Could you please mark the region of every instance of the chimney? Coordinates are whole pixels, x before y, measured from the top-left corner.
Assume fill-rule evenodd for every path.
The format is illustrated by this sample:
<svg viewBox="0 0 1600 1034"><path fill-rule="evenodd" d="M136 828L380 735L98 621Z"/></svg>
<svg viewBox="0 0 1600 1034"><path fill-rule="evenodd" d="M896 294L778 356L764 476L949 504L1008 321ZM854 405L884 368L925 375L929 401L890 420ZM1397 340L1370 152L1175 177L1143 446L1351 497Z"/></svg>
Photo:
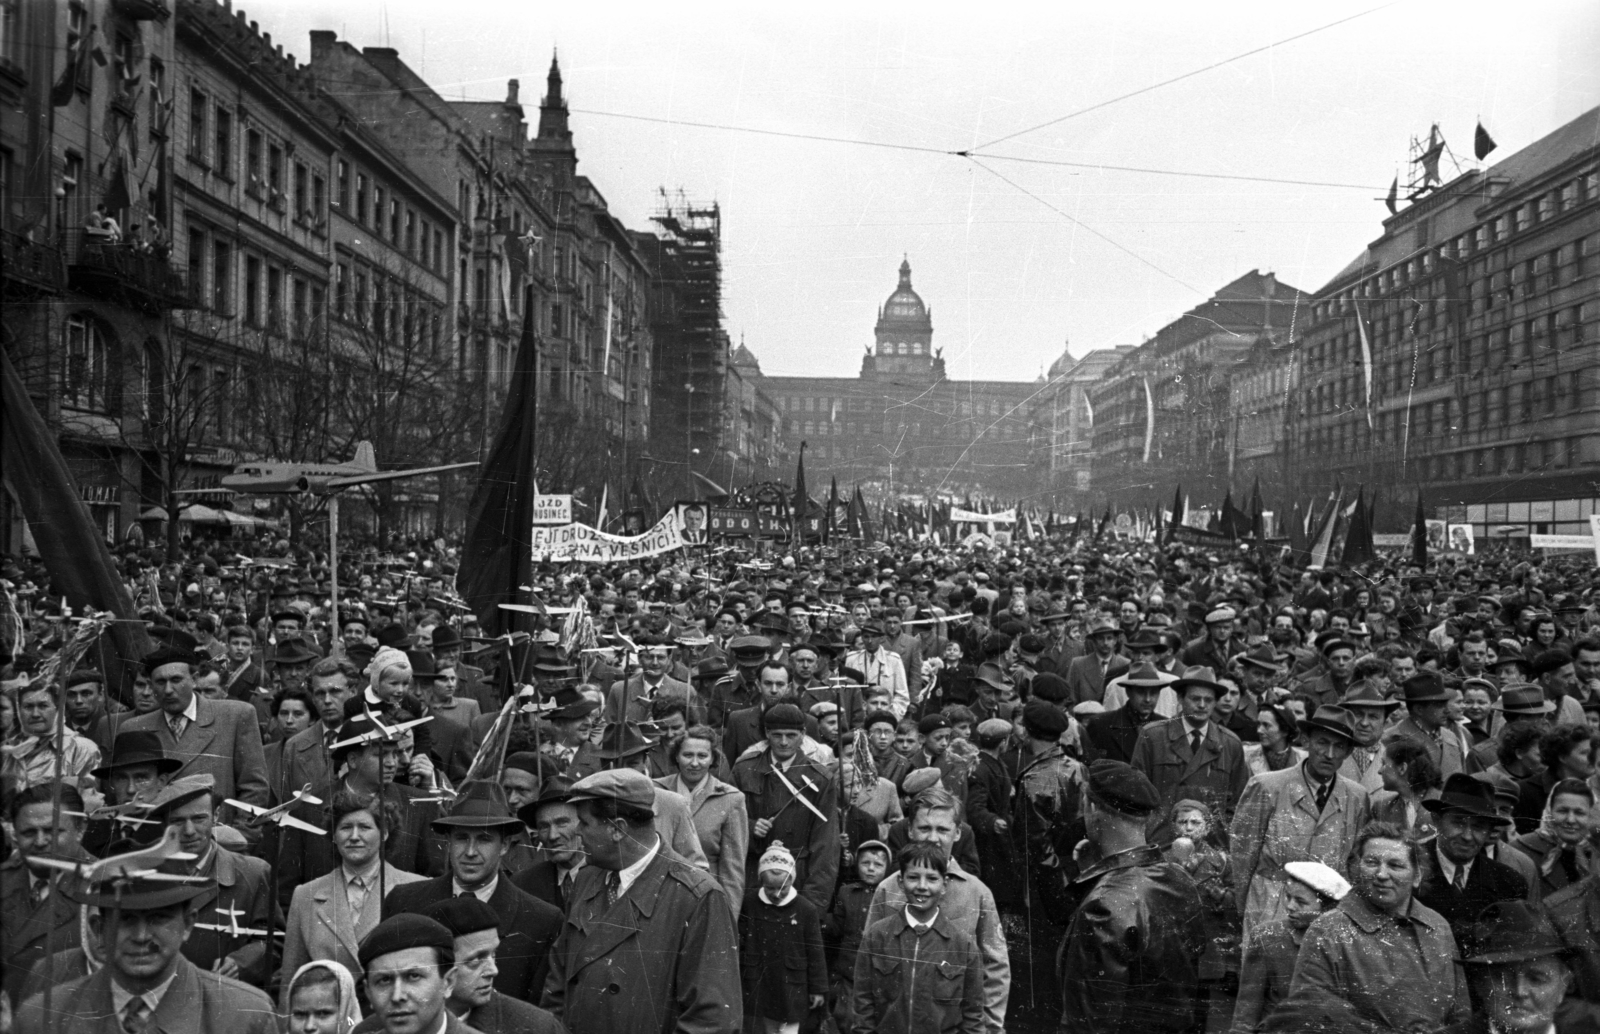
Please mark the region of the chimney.
<svg viewBox="0 0 1600 1034"><path fill-rule="evenodd" d="M508 85L506 101L507 106L514 106L519 105L519 89L520 85L518 79L513 78L508 80Z"/></svg>

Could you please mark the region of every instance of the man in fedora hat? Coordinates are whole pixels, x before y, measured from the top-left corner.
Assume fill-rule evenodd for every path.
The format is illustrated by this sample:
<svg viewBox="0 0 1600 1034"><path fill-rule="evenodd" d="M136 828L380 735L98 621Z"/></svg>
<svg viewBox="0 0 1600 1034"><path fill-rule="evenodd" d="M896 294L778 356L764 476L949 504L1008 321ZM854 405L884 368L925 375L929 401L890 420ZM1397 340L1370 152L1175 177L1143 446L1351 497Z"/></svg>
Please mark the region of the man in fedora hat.
<svg viewBox="0 0 1600 1034"><path fill-rule="evenodd" d="M578 834L577 808L571 804L569 792L573 781L556 775L545 781L537 797L520 808L516 814L534 835L542 857L511 877L515 886L565 912L574 881L586 863L581 838Z"/></svg>
<svg viewBox="0 0 1600 1034"><path fill-rule="evenodd" d="M496 783L477 779L464 785L449 813L434 820L433 829L448 839L449 874L392 889L384 901L385 917L403 912L419 912L433 903L467 893L487 903L500 919L499 973L494 981L496 990L528 1002L537 1002L544 982L548 952L562 922L561 911L514 886L501 872L500 862L511 835L526 830L521 820L510 813L502 788Z"/></svg>
<svg viewBox="0 0 1600 1034"><path fill-rule="evenodd" d="M203 972L181 954L183 945L200 919L194 903L213 891L210 881L168 882L137 876L63 888L63 893L78 904L90 906L88 923L91 933L102 947L103 966L94 974L65 987L53 988L25 1002L17 1015L17 1030L31 1034L91 1034L140 1031L193 1034L227 1030L233 1034L276 1034L279 1028L272 1001L260 990L221 974Z"/></svg>
<svg viewBox="0 0 1600 1034"><path fill-rule="evenodd" d="M687 800L678 793L656 786L655 826L663 841L679 857L708 872L710 867L694 826ZM634 770L648 775L648 757L656 742L645 735L637 723L625 722L608 725L596 754L603 770Z"/></svg>
<svg viewBox="0 0 1600 1034"><path fill-rule="evenodd" d="M587 860L572 889L565 922L550 955L550 974L541 1003L574 1034L621 1034L638 1030L734 1034L742 1029L743 1013L737 952L738 937L730 906L716 879L665 850L653 824L654 784L640 772L626 769L602 772L575 783L570 791Z"/></svg>
<svg viewBox="0 0 1600 1034"><path fill-rule="evenodd" d="M1546 729L1551 723L1551 716L1556 710L1556 706L1546 698L1541 688L1534 684L1514 681L1504 684L1490 708L1499 720L1493 723L1496 727L1492 735L1472 748L1471 755L1476 770L1487 770L1497 763L1500 744L1507 731L1518 726L1531 725Z"/></svg>
<svg viewBox="0 0 1600 1034"><path fill-rule="evenodd" d="M1374 681L1363 679L1352 684L1338 703L1348 711L1354 735L1354 747L1339 769L1341 775L1357 783L1370 794L1384 789L1382 773L1385 762L1382 737L1392 712L1401 706L1399 701L1384 695Z"/></svg>
<svg viewBox="0 0 1600 1034"><path fill-rule="evenodd" d="M1600 874L1592 873L1583 880L1570 884L1544 900L1543 908L1556 927L1564 944L1572 953L1572 960L1577 979L1573 995L1593 1008L1600 1008Z"/></svg>
<svg viewBox="0 0 1600 1034"><path fill-rule="evenodd" d="M1600 1006L1573 993L1577 981L1570 964L1574 953L1551 918L1525 902L1501 902L1484 909L1472 922L1468 937L1457 939L1473 1002L1473 1014L1464 1034L1545 1034L1600 1030Z"/></svg>
<svg viewBox="0 0 1600 1034"><path fill-rule="evenodd" d="M1437 834L1426 847L1429 864L1415 898L1441 914L1449 922L1459 945L1467 943L1475 918L1492 903L1526 898L1528 891L1527 881L1516 870L1485 856L1485 848L1510 821L1500 815L1496 807L1493 786L1459 772L1446 780L1439 797L1423 801L1423 805L1433 816Z"/></svg>
<svg viewBox="0 0 1600 1034"><path fill-rule="evenodd" d="M84 837L85 849L100 855L111 842L126 838L147 844L160 838L160 826L150 822L124 822L123 818L145 819L141 813L113 811L137 802L148 804L154 801L176 771L182 767L181 763L165 754L159 737L153 732L137 730L118 734L106 763L90 772L105 788L108 808L90 815Z"/></svg>
<svg viewBox="0 0 1600 1034"><path fill-rule="evenodd" d="M1181 675L1162 671L1155 661L1166 646L1161 630L1150 626L1143 626L1123 645L1131 660L1128 668L1107 681L1101 701L1105 711L1116 711L1127 702L1126 682L1132 669L1150 665L1166 683L1157 694L1153 712L1162 719L1176 716L1182 710L1177 695L1169 686Z"/></svg>
<svg viewBox="0 0 1600 1034"><path fill-rule="evenodd" d="M1140 731L1130 764L1154 783L1162 803L1152 820L1151 841L1160 845L1172 839L1170 808L1178 799L1195 799L1207 804L1222 823L1228 821L1250 775L1240 739L1212 718L1217 698L1226 691L1210 668L1191 667L1172 686L1179 695L1183 714L1177 717L1145 726Z"/></svg>
<svg viewBox="0 0 1600 1034"><path fill-rule="evenodd" d="M1409 736L1423 743L1444 780L1458 772L1475 770L1476 765L1468 751L1464 736L1449 719L1448 709L1451 693L1439 673L1430 669L1423 669L1404 681L1402 685L1407 717L1391 728L1384 738L1386 742L1401 736Z"/></svg>
<svg viewBox="0 0 1600 1034"><path fill-rule="evenodd" d="M1128 673L1116 680L1127 700L1118 708L1092 716L1086 721L1083 748L1086 759L1091 761L1103 758L1127 763L1131 761L1141 730L1151 722L1160 719L1156 707L1161 694L1172 693L1170 686L1176 680L1160 672L1149 661L1135 663Z"/></svg>
<svg viewBox="0 0 1600 1034"><path fill-rule="evenodd" d="M233 798L265 808L270 796L258 715L251 705L233 700L210 700L195 693L194 670L199 661L191 646L192 638L185 642L173 641L143 658L160 710L131 719L123 725L123 731L156 732L165 753L181 762L180 774L211 774L220 798Z"/></svg>
<svg viewBox="0 0 1600 1034"><path fill-rule="evenodd" d="M430 648L435 669L453 668L457 676L457 697L476 702L482 713L497 711L501 703L493 683L482 668L467 662L463 655L464 641L460 632L453 625L444 624L434 627ZM471 724L469 719L461 724Z"/></svg>
<svg viewBox="0 0 1600 1034"><path fill-rule="evenodd" d="M1247 943L1254 930L1285 915L1283 864L1293 861L1318 861L1344 874L1357 835L1370 818L1368 795L1358 784L1338 774L1356 739L1350 712L1336 705L1323 705L1299 725L1308 756L1300 765L1253 776L1245 787L1230 832L1234 889Z"/></svg>
<svg viewBox="0 0 1600 1034"><path fill-rule="evenodd" d="M1066 677L1070 695L1069 703L1073 705L1091 700L1102 702L1108 671L1128 666L1128 658L1117 651L1119 631L1115 623L1104 617L1095 619L1088 627L1086 636L1090 648L1088 652L1073 659L1067 667Z"/></svg>

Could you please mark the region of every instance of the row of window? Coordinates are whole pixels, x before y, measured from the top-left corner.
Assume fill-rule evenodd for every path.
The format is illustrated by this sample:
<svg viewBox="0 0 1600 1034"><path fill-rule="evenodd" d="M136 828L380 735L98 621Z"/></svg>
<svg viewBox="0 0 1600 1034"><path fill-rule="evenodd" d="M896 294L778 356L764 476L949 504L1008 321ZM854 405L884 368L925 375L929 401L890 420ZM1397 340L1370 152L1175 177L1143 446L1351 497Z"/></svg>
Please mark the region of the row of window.
<svg viewBox="0 0 1600 1034"><path fill-rule="evenodd" d="M445 251L445 231L405 203L396 190L387 187L343 158L336 160L336 205L344 215L438 275L444 275L448 258Z"/></svg>
<svg viewBox="0 0 1600 1034"><path fill-rule="evenodd" d="M1359 285L1350 293L1319 303L1314 307L1313 318L1318 322L1347 310L1351 294L1365 298L1388 294L1437 272L1439 257L1459 262L1588 202L1600 200L1600 169L1589 169L1560 185L1442 244L1437 253L1427 251L1378 274Z"/></svg>
<svg viewBox="0 0 1600 1034"><path fill-rule="evenodd" d="M1519 424L1581 410L1585 403L1581 371L1570 371L1498 388L1415 405L1409 411L1399 410L1373 414L1373 427L1369 432L1359 416L1335 426L1310 429L1303 440L1312 451L1326 448L1341 451L1371 444L1397 446L1406 441L1423 448L1430 438L1442 438L1477 431L1504 431L1508 433Z"/></svg>
<svg viewBox="0 0 1600 1034"><path fill-rule="evenodd" d="M324 286L265 258L241 250L222 234L213 233L204 226L191 222L188 228L187 270L191 290L204 308L225 318L241 317L245 326L275 333L304 333L313 319L323 314L325 306ZM238 282L239 254L243 254L243 280Z"/></svg>
<svg viewBox="0 0 1600 1034"><path fill-rule="evenodd" d="M777 397L777 405L785 413L817 413L826 415L830 420L837 420L839 412L869 412L884 404L884 400L850 396L834 397L799 397L786 395ZM953 406L951 415L963 417L1000 417L1015 411L1017 406L1006 401L993 399L978 399L957 401Z"/></svg>
<svg viewBox="0 0 1600 1034"><path fill-rule="evenodd" d="M1425 457L1419 461L1423 480L1437 481L1522 473L1534 473L1573 467L1580 463L1582 438L1572 437L1520 443Z"/></svg>
<svg viewBox="0 0 1600 1034"><path fill-rule="evenodd" d="M242 179L245 193L279 212L287 212L298 222L319 229L325 227L328 197L325 173L305 162L292 159L296 142L284 140L256 126L247 111L236 111L226 101L213 99L197 85L189 90L188 159L207 168L211 174L228 183ZM240 135L235 125L243 126L241 155Z"/></svg>
<svg viewBox="0 0 1600 1034"><path fill-rule="evenodd" d="M880 424L876 421L866 422L812 421L788 420L790 436L834 436L855 437L859 434L870 435L877 434L903 433L913 436L921 435L925 425L920 421L909 421L890 415L884 415ZM970 425L953 425L948 423L926 424L930 434L938 430L944 432L946 437L996 436L1032 433L1032 427L1020 421L1007 420L996 424L975 428Z"/></svg>
<svg viewBox="0 0 1600 1034"><path fill-rule="evenodd" d="M928 354L928 346L925 342L880 342L877 347L877 355L883 356L896 355L902 355L923 356Z"/></svg>

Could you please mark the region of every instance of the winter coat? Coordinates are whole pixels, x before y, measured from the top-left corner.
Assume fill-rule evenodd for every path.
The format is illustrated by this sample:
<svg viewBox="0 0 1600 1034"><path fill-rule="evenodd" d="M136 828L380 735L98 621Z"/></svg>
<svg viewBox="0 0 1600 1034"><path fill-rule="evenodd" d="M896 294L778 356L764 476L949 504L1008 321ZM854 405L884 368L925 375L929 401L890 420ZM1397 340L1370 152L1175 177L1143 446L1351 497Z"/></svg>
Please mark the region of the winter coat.
<svg viewBox="0 0 1600 1034"><path fill-rule="evenodd" d="M913 930L902 911L871 925L863 939L856 961L854 984L854 1034L980 1034L984 1029L983 967L973 939L946 919L942 912L922 931Z"/></svg>
<svg viewBox="0 0 1600 1034"><path fill-rule="evenodd" d="M818 910L797 893L782 905L768 900L759 888L747 898L740 919L740 964L746 1016L792 1022L804 1021L809 1010L808 995L825 995L829 986Z"/></svg>

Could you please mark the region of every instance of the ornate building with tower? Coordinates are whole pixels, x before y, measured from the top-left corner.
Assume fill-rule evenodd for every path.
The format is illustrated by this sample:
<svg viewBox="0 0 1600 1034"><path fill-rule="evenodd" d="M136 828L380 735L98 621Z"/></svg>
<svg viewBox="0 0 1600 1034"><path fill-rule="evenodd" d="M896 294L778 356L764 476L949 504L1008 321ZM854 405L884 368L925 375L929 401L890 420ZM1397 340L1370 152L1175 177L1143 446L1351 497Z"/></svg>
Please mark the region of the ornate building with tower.
<svg viewBox="0 0 1600 1034"><path fill-rule="evenodd" d="M900 264L898 284L878 312L872 345L856 378L768 377L767 384L776 401L791 451L804 440L814 479L837 475L842 485L858 483L875 492L897 495L982 495L1011 499L1032 495L1031 454L1042 439L1034 420L1032 400L1040 385L1034 382L949 380L941 354L933 345L932 310L912 286L912 267L907 259Z"/></svg>

